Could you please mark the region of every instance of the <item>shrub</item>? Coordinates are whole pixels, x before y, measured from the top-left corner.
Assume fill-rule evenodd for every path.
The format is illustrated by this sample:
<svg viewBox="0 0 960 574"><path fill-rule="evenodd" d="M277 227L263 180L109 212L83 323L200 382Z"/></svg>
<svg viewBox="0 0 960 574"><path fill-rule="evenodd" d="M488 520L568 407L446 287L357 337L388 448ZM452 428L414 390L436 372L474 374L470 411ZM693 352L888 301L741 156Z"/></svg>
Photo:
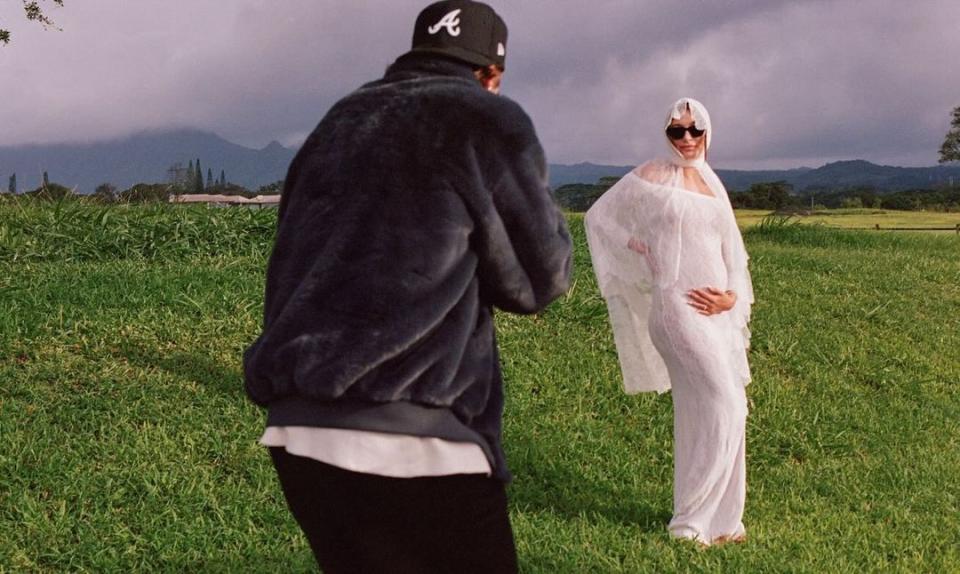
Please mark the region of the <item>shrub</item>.
<svg viewBox="0 0 960 574"><path fill-rule="evenodd" d="M47 201L57 201L69 198L74 195L72 190L62 185L55 183L47 183L47 184L26 193L24 195Z"/></svg>
<svg viewBox="0 0 960 574"><path fill-rule="evenodd" d="M173 190L171 184L151 184L139 183L124 191L119 194L119 200L128 203L163 202L168 202Z"/></svg>

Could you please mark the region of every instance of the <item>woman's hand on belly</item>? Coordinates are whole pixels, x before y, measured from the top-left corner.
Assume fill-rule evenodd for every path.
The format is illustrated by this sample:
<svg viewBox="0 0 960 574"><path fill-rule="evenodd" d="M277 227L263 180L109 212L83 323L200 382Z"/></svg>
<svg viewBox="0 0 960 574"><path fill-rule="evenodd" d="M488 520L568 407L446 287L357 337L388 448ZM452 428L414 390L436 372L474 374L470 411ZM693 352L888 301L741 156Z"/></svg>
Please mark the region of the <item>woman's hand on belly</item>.
<svg viewBox="0 0 960 574"><path fill-rule="evenodd" d="M728 311L734 307L737 299L736 293L732 291L722 291L710 286L699 289L693 289L687 292L688 304L695 309L700 315L708 316L722 313Z"/></svg>

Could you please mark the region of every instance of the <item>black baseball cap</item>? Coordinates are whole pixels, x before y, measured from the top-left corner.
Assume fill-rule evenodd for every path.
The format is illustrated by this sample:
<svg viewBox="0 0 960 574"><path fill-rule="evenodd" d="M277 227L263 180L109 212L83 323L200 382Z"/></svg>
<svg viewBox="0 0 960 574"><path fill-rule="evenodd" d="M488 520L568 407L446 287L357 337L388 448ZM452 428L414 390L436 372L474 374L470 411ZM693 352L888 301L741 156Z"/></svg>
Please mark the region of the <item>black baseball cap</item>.
<svg viewBox="0 0 960 574"><path fill-rule="evenodd" d="M429 5L421 11L416 21L412 44L412 52L424 52L442 54L478 66L495 65L504 69L507 38L507 27L501 17L489 6L483 3L470 0L445 0Z"/></svg>

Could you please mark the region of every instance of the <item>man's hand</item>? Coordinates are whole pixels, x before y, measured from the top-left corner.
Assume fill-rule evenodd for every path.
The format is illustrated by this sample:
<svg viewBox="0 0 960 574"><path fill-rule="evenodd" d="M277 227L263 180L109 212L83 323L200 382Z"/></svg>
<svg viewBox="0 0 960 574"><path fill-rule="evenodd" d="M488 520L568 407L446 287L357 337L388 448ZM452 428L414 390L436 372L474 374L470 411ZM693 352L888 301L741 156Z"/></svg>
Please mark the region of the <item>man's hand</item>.
<svg viewBox="0 0 960 574"><path fill-rule="evenodd" d="M712 287L707 287L700 289L692 289L686 294L689 300L688 304L696 309L699 314L706 316L713 315L728 311L734 307L737 299L736 293L732 291L721 291Z"/></svg>

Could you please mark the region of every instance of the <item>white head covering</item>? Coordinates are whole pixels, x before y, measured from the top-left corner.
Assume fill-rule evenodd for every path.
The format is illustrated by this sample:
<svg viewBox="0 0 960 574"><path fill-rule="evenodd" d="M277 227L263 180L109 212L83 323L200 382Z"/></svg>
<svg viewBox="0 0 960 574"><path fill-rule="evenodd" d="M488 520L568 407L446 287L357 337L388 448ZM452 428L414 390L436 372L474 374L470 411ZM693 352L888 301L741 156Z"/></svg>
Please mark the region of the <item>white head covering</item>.
<svg viewBox="0 0 960 574"><path fill-rule="evenodd" d="M680 279L681 257L687 247L684 242L685 233L683 226L685 210L702 208L704 199L695 198L696 193L684 188L683 168L695 168L722 207L722 251L728 279L725 288L737 292L737 303L729 312L731 364L737 377L745 384L751 380L746 355L750 335L748 325L753 297L752 285L747 264L748 258L725 188L702 154L694 160L686 160L671 143L672 157L668 160L653 160L635 168L596 201L585 216L588 244L600 291L606 301L627 392L666 391L671 386L664 360L652 343L647 325L655 289L674 289ZM682 98L671 106L666 125L689 109L697 128L707 131L704 150L710 145L712 130L709 114L703 104L691 98ZM627 247L630 237L640 240L648 248L647 265L641 255ZM658 273L652 272L653 261Z"/></svg>
<svg viewBox="0 0 960 574"><path fill-rule="evenodd" d="M698 157L691 160L686 160L665 132L664 136L672 153L670 162L682 167L702 167L705 162L705 154L711 143L712 127L709 114L702 103L692 98L681 98L672 105L665 122L664 130L669 127L673 120L679 120L688 109L694 120L694 126L698 129L704 130L706 141L701 153Z"/></svg>

